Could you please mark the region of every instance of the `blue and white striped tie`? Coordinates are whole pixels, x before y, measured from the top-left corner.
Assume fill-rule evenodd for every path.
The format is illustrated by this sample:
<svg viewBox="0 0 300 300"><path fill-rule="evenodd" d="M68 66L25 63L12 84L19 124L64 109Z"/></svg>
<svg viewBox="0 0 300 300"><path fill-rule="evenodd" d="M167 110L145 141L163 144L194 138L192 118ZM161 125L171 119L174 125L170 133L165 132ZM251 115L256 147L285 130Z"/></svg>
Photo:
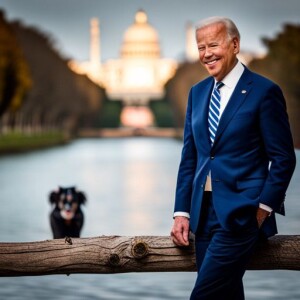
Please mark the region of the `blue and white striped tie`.
<svg viewBox="0 0 300 300"><path fill-rule="evenodd" d="M219 123L220 115L220 102L221 98L219 89L224 85L222 82L217 82L213 90L209 106L208 123L209 134L211 142L211 145L213 145Z"/></svg>

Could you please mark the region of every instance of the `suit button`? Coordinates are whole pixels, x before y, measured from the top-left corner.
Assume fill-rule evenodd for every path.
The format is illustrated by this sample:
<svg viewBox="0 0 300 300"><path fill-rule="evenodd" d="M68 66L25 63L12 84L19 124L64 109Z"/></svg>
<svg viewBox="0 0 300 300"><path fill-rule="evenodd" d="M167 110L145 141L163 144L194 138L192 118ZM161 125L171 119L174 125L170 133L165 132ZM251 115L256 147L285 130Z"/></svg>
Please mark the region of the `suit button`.
<svg viewBox="0 0 300 300"><path fill-rule="evenodd" d="M211 160L215 160L213 159L216 157L212 156L210 158Z"/></svg>

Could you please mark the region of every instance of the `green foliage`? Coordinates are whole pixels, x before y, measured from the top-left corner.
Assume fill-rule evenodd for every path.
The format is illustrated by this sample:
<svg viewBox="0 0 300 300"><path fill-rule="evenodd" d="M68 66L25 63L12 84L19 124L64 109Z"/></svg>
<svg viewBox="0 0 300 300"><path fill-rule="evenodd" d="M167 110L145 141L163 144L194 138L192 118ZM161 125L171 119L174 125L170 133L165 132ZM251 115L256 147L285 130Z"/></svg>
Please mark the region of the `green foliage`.
<svg viewBox="0 0 300 300"><path fill-rule="evenodd" d="M155 118L155 122L157 127L163 127L167 128L170 127L174 127L175 125L173 112L169 103L165 100L160 100L162 101L154 101L150 102L150 107L153 113Z"/></svg>
<svg viewBox="0 0 300 300"><path fill-rule="evenodd" d="M15 112L21 105L25 95L31 86L31 79L26 61L25 61L20 47L18 43L14 32L11 27L6 21L4 17L4 13L0 11L0 116L8 109Z"/></svg>
<svg viewBox="0 0 300 300"><path fill-rule="evenodd" d="M300 121L299 117L300 113L300 88L299 90L300 82L300 25L286 24L281 32L273 39L264 38L263 41L268 49L267 55L261 59L256 59L252 61L249 67L259 73L266 76L279 84L283 90L286 98L287 106L292 132L294 139L295 147L300 147Z"/></svg>
<svg viewBox="0 0 300 300"><path fill-rule="evenodd" d="M53 131L37 133L28 133L28 134L15 131L7 134L0 134L0 153L7 153L18 152L47 147L54 145L65 143L67 140L66 136L62 132L58 131Z"/></svg>
<svg viewBox="0 0 300 300"><path fill-rule="evenodd" d="M122 102L120 101L111 101L108 100L104 101L99 121L99 127L104 128L118 128L120 125L120 116L122 108Z"/></svg>
<svg viewBox="0 0 300 300"><path fill-rule="evenodd" d="M27 131L29 127L34 131L38 128L46 129L49 128L56 128L73 134L81 127L91 127L97 120L102 104L102 100L105 96L104 90L91 81L87 76L74 73L68 66L68 62L53 45L53 41L49 35L41 31L37 28L25 26L20 22L15 21L5 25L11 32L11 38L13 36L15 48L20 45L21 50L12 57L10 67L6 72L9 84L12 97L5 97L10 99L10 110L6 109L6 113L1 122L3 127L16 128ZM30 90L27 89L28 85L26 74L27 66L22 59L23 55L30 69L31 80L32 84ZM8 53L12 55L13 51L9 49Z"/></svg>
<svg viewBox="0 0 300 300"><path fill-rule="evenodd" d="M166 85L166 98L168 99L174 114L175 123L176 127L182 128L184 125L185 115L188 96L189 91L191 87L199 81L203 79L208 76L207 71L201 65L198 61L192 63L186 62L181 64L177 70L175 75Z"/></svg>
<svg viewBox="0 0 300 300"><path fill-rule="evenodd" d="M296 99L300 102L300 88L299 90L300 82L300 25L286 24L282 32L281 32L273 39L264 38L263 41L268 49L268 54L262 60L254 60L250 65L250 67L267 76L272 79L280 85L286 93Z"/></svg>

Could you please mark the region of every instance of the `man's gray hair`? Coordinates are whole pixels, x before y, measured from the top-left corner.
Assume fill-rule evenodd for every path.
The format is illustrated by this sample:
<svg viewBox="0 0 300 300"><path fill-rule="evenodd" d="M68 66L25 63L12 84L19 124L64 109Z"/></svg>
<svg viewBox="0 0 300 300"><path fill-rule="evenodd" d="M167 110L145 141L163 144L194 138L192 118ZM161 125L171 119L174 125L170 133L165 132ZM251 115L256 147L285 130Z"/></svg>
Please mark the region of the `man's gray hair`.
<svg viewBox="0 0 300 300"><path fill-rule="evenodd" d="M224 25L228 34L229 38L232 38L237 37L240 41L240 34L238 29L232 20L228 18L224 17L223 17L213 16L215 17L211 17L201 20L196 26L196 31L210 25L217 24L219 23Z"/></svg>

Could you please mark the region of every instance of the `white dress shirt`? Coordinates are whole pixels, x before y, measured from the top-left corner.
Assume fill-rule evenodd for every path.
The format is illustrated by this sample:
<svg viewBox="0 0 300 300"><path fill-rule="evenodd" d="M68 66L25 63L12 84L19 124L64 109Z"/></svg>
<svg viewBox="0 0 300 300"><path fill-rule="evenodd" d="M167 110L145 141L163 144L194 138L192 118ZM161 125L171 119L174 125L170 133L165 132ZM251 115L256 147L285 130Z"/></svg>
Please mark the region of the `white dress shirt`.
<svg viewBox="0 0 300 300"><path fill-rule="evenodd" d="M231 71L222 81L224 85L220 88L220 93L221 97L220 104L219 116L220 120L225 109L234 90L244 70L244 66L238 61L234 68ZM210 173L208 174L205 186L205 191L212 191L211 180ZM175 212L173 217L179 216L183 216L189 218L191 214L184 212ZM261 203L260 202L259 207L271 213L273 209L268 206ZM215 83L216 85L216 80Z"/></svg>

